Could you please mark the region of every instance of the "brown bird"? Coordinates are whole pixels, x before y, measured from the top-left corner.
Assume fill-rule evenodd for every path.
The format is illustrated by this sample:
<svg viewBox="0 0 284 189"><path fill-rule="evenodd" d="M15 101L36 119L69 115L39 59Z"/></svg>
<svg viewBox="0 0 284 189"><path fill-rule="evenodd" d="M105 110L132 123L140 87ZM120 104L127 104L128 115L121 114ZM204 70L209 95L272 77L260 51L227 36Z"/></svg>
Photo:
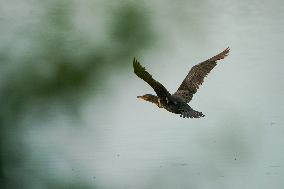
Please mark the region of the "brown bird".
<svg viewBox="0 0 284 189"><path fill-rule="evenodd" d="M222 52L211 58L192 67L188 74L181 84L178 89L174 94L170 94L168 90L160 83L154 79L138 61L134 57L133 64L134 72L138 77L142 79L150 85L155 91L156 95L148 94L141 96L136 97L156 104L159 108L163 108L170 112L181 115L179 116L185 118L197 118L204 117L204 114L201 112L193 110L188 104L192 99L193 95L196 93L199 88L199 86L203 83L204 79L209 73L217 64L217 60L223 59L227 56L230 50L229 47Z"/></svg>

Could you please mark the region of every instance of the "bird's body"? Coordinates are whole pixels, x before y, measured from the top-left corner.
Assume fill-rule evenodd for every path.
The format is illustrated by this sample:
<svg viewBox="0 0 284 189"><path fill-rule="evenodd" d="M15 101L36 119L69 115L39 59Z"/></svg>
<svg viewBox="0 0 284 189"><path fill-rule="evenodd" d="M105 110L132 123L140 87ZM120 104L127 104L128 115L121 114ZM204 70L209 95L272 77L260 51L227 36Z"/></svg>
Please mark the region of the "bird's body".
<svg viewBox="0 0 284 189"><path fill-rule="evenodd" d="M193 110L188 104L199 87L203 82L204 79L208 74L216 65L218 60L225 58L229 52L229 48L226 48L224 51L213 57L192 67L188 74L178 89L174 94L170 94L166 88L160 83L152 78L152 76L146 71L144 67L142 67L138 61L134 57L133 63L134 73L146 82L153 88L157 95L147 94L137 97L155 104L160 108L163 108L170 112L177 114L180 114L181 117L194 118L199 118L205 116L200 112Z"/></svg>
<svg viewBox="0 0 284 189"><path fill-rule="evenodd" d="M197 118L205 116L200 112L194 110L186 103L184 99L179 96L174 94L170 96L165 99L153 95L153 96L150 94L145 94L147 95L139 96L137 97L140 98L144 100L149 101L156 104L159 108L163 108L170 112L177 114L180 114L181 117L186 117ZM152 97L154 96L155 100L153 101L149 100L149 96L150 97L154 98Z"/></svg>

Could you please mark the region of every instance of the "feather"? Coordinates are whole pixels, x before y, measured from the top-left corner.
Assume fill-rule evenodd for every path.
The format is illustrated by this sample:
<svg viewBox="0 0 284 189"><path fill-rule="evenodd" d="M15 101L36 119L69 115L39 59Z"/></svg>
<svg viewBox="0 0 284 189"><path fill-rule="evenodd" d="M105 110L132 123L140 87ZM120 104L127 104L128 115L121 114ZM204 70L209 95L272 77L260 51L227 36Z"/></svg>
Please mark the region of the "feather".
<svg viewBox="0 0 284 189"><path fill-rule="evenodd" d="M227 48L224 51L211 58L192 67L188 74L181 84L178 89L174 94L174 95L182 97L185 101L186 103L190 102L193 96L197 91L204 81L204 79L217 64L217 60L223 59L227 56L230 50L231 49Z"/></svg>
<svg viewBox="0 0 284 189"><path fill-rule="evenodd" d="M142 79L146 82L153 88L156 93L158 97L164 100L165 100L171 95L165 87L160 83L154 79L153 79L152 75L148 73L144 67L142 67L140 63L134 58L133 63L134 72L138 77Z"/></svg>

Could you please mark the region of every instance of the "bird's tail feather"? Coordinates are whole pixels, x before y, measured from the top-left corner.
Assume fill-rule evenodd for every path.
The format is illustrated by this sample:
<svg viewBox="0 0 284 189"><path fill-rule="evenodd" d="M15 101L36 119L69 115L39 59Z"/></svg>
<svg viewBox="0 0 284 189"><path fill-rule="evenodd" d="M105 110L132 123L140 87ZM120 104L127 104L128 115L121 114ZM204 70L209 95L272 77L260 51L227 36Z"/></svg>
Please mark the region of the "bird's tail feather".
<svg viewBox="0 0 284 189"><path fill-rule="evenodd" d="M198 118L206 116L201 112L197 111L196 111L191 108L189 110L185 111L182 112L180 116L180 117L187 118Z"/></svg>

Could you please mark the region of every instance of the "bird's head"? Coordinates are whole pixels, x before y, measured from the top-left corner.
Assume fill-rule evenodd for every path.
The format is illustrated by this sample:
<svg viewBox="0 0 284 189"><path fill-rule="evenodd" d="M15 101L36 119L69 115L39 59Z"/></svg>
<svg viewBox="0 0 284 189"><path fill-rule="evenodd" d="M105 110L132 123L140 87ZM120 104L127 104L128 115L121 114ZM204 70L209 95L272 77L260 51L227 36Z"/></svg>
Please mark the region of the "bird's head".
<svg viewBox="0 0 284 189"><path fill-rule="evenodd" d="M143 99L143 100L151 102L159 106L158 97L154 95L150 94L144 94L146 95L138 96L136 97L142 99Z"/></svg>

